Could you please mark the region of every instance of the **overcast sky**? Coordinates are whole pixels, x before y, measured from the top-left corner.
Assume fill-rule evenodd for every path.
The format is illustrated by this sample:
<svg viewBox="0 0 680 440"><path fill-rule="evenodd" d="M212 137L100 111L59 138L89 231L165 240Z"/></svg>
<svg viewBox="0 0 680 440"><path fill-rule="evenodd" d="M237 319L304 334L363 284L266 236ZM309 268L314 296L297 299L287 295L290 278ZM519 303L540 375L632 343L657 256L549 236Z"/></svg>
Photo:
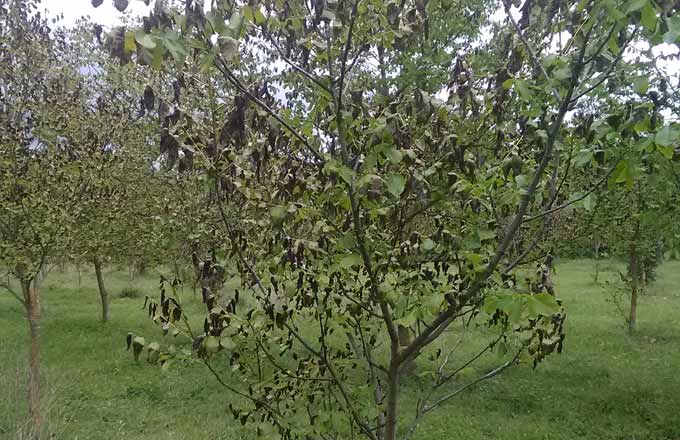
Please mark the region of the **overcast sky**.
<svg viewBox="0 0 680 440"><path fill-rule="evenodd" d="M113 5L113 0L104 0L103 4L97 8L92 7L91 0L42 0L40 8L42 10L46 9L49 16L53 17L59 14L63 14L64 18L63 24L70 26L74 24L79 17L89 15L93 21L106 27L110 27L120 23L123 16ZM140 0L130 0L126 13L128 12L134 15L147 15L153 6L152 1L148 7Z"/></svg>

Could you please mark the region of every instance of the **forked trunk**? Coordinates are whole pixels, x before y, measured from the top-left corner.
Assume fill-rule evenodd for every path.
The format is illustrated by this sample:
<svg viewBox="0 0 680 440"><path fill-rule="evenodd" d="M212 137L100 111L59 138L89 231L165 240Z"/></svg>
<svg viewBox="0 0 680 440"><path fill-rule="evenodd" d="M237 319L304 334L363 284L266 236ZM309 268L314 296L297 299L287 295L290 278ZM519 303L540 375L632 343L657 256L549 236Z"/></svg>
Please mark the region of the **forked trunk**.
<svg viewBox="0 0 680 440"><path fill-rule="evenodd" d="M39 292L35 284L35 280L21 280L22 291L24 298L26 312L29 324L30 343L29 358L28 385L28 398L29 414L32 425L32 431L38 435L42 430L44 422L41 405L40 376L40 360L41 316Z"/></svg>
<svg viewBox="0 0 680 440"><path fill-rule="evenodd" d="M104 281L102 273L102 266L101 261L99 257L95 257L93 261L96 275L97 282L101 300L102 312L102 321L107 322L109 318L109 306L108 293L105 287Z"/></svg>

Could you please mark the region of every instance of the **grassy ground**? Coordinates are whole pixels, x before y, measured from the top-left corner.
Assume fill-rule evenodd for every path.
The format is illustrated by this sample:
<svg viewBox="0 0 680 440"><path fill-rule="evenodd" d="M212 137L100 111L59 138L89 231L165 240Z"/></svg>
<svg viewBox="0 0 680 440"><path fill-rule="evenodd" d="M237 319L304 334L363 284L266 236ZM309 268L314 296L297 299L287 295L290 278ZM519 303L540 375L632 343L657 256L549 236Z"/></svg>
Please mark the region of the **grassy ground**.
<svg viewBox="0 0 680 440"><path fill-rule="evenodd" d="M637 335L627 336L621 315L593 279L594 261L572 261L559 264L556 283L568 313L567 338L564 352L545 361L534 371L526 367L518 367L468 392L428 415L417 432L416 439L599 439L680 440L680 262L667 263L659 270L659 279L640 300ZM74 273L52 273L44 286L43 362L49 393L50 419L59 439L250 439L253 435L234 421L225 411L231 396L221 390L201 365L173 368L166 373L144 363L136 364L124 350L124 340L128 330L154 335L158 333L140 308L143 300L117 297L129 284L126 273L111 271L106 276L112 300L110 323L103 325L98 321L99 306L93 273L85 273L80 290ZM9 398L0 397L0 438L12 438L24 409L26 326L18 302L0 291L0 391ZM152 274L133 283L144 294L157 295L157 277ZM406 384L404 401L412 400L418 381ZM613 277L611 264L605 276Z"/></svg>

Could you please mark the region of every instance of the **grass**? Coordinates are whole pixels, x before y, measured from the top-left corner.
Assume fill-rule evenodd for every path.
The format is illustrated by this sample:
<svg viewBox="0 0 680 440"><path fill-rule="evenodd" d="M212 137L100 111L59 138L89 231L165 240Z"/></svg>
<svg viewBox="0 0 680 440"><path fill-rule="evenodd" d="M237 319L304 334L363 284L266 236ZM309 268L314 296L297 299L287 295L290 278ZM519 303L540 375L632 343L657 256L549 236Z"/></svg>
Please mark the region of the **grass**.
<svg viewBox="0 0 680 440"><path fill-rule="evenodd" d="M640 298L638 330L634 336L627 335L621 315L593 279L594 261L562 261L554 281L567 309L567 338L563 354L550 357L535 370L525 367L514 368L447 403L424 418L415 438L429 440L450 438L471 439L543 439L680 440L680 262L669 262L660 268L657 282ZM157 330L140 309L145 294L157 295L157 277L150 275L130 283L125 272L112 271L105 274L108 290L112 294L111 321L103 325L99 320L99 298L93 273L85 273L79 290L75 274L52 273L43 288L43 368L51 397L48 401L51 427L59 439L251 439L252 431L233 421L226 408L232 396L218 386L202 365L179 366L164 372L143 362L136 364L124 350L124 338L129 330L156 336ZM9 399L0 398L0 438L12 438L25 407L23 396L27 334L19 303L0 291L0 389ZM419 381L413 378L406 383L402 400L407 405L414 400ZM121 298L118 293L129 287L140 291L141 298ZM200 307L189 290L184 295L191 307ZM613 265L604 276L613 276Z"/></svg>

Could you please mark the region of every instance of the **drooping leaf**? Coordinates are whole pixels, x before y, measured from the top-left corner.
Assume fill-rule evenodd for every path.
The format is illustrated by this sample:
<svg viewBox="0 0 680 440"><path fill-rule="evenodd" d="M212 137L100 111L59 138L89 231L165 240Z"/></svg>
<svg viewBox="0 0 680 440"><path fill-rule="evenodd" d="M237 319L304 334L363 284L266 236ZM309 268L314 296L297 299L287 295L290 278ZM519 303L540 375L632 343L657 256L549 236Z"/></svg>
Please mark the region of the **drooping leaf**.
<svg viewBox="0 0 680 440"><path fill-rule="evenodd" d="M114 0L114 6L118 11L123 12L125 11L129 4L129 0Z"/></svg>
<svg viewBox="0 0 680 440"><path fill-rule="evenodd" d="M238 50L239 46L238 40L229 36L219 36L219 42L220 52L223 57L227 60L232 60L238 54Z"/></svg>

